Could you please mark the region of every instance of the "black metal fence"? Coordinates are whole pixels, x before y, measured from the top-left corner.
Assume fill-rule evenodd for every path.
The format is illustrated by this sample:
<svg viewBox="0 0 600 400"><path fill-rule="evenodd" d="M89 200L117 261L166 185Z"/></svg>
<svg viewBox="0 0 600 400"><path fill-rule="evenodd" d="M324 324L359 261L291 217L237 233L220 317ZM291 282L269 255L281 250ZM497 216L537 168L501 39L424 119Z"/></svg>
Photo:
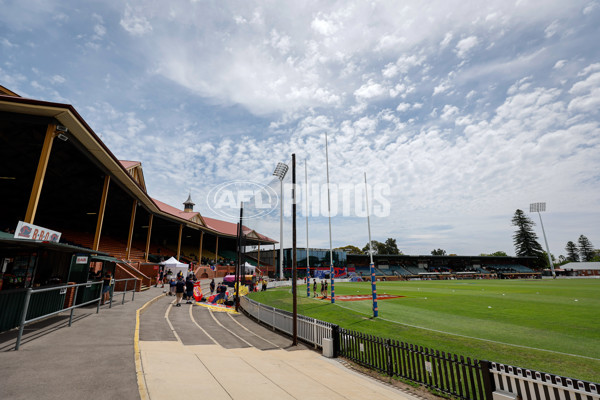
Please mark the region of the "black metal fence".
<svg viewBox="0 0 600 400"><path fill-rule="evenodd" d="M492 390L490 375L486 370L488 363L426 348L389 339L381 338L354 331L339 328L338 334L339 340L336 347L338 354L360 365L377 371L392 377L401 378L422 384L431 389L450 396L466 400L479 400L490 399Z"/></svg>
<svg viewBox="0 0 600 400"><path fill-rule="evenodd" d="M460 356L389 339L376 337L360 332L348 330L332 324L306 317L299 316L299 326L308 325L298 331L311 332L319 327L318 334L301 336L301 340L319 347L324 347L325 340L330 340L333 345L333 357L341 356L360 365L391 377L403 379L418 383L447 396L464 400L600 400L600 384L543 373L536 371ZM276 329L290 333L284 327L291 324L291 313L265 306L246 298L240 305L245 312L262 322Z"/></svg>

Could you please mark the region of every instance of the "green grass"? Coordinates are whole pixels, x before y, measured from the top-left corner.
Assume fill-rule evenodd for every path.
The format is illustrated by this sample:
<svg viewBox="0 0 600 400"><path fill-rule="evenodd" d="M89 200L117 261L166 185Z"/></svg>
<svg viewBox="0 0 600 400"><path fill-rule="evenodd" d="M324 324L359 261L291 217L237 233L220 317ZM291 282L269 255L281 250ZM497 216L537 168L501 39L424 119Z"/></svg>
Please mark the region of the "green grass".
<svg viewBox="0 0 600 400"><path fill-rule="evenodd" d="M378 301L379 315L377 319L372 318L372 301L336 302L307 298L305 285L298 287L298 313L337 324L345 328L478 359L483 359L594 382L600 382L600 280L586 279L569 280L479 280L443 281L377 282L378 293L406 296L396 299ZM289 311L293 310L290 287L252 294L253 300ZM336 295L371 294L370 283L335 283Z"/></svg>

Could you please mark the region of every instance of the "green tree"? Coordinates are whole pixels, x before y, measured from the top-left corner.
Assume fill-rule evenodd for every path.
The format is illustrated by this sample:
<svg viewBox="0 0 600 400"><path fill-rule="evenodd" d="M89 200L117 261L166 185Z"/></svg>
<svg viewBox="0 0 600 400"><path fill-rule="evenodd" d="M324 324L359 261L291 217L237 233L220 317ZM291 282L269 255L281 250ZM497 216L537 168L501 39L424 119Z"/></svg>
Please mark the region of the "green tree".
<svg viewBox="0 0 600 400"><path fill-rule="evenodd" d="M363 254L363 250L362 252L361 249L355 246L351 245L347 245L347 246L336 248L336 250L342 250L346 251L347 254Z"/></svg>
<svg viewBox="0 0 600 400"><path fill-rule="evenodd" d="M533 256L538 258L537 264L541 267L548 265L548 261L544 259L544 252L541 246L537 240L538 238L536 234L533 230L535 224L531 219L526 216L522 210L517 209L512 219L512 225L517 227L517 229L513 235L513 241L515 248L515 254L518 256Z"/></svg>
<svg viewBox="0 0 600 400"><path fill-rule="evenodd" d="M484 253L481 253L480 256L489 256L504 257L508 257L507 253L503 251L496 251L496 252L488 254Z"/></svg>
<svg viewBox="0 0 600 400"><path fill-rule="evenodd" d="M375 240L372 240L373 251L373 255L380 254L385 254L385 244ZM363 247L362 252L365 254L369 254L369 243L368 243Z"/></svg>
<svg viewBox="0 0 600 400"><path fill-rule="evenodd" d="M431 251L431 255L438 256L444 256L446 255L446 251L442 249L438 248Z"/></svg>
<svg viewBox="0 0 600 400"><path fill-rule="evenodd" d="M385 254L387 254L396 255L401 254L397 246L396 239L390 238L388 238L385 242Z"/></svg>
<svg viewBox="0 0 600 400"><path fill-rule="evenodd" d="M594 248L592 244L586 236L582 235L581 234L578 240L579 246L579 251L580 257L582 262L587 262L591 261L594 255Z"/></svg>
<svg viewBox="0 0 600 400"><path fill-rule="evenodd" d="M403 253L399 251L396 243L396 239L388 238L385 243L380 242L375 240L372 241L373 245L374 255L377 254L379 255L390 254L398 255ZM362 251L364 254L368 254L369 248L369 242L363 247Z"/></svg>
<svg viewBox="0 0 600 400"><path fill-rule="evenodd" d="M572 241L568 241L566 245L565 249L567 252L567 260L571 261L572 262L579 262L579 251L576 244Z"/></svg>

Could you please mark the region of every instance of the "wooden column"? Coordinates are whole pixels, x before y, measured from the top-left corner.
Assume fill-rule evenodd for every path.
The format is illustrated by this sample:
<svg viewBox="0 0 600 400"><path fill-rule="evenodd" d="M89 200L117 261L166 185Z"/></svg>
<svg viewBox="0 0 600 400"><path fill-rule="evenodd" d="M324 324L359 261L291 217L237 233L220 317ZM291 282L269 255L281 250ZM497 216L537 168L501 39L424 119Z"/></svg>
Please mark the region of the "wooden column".
<svg viewBox="0 0 600 400"><path fill-rule="evenodd" d="M218 244L219 238L220 237L216 236L216 247L215 252L216 260L215 265L218 265Z"/></svg>
<svg viewBox="0 0 600 400"><path fill-rule="evenodd" d="M199 253L199 263L201 266L202 262L202 259L203 243L204 232L202 230L200 236Z"/></svg>
<svg viewBox="0 0 600 400"><path fill-rule="evenodd" d="M38 204L45 176L54 138L55 136L56 124L49 124L47 128L45 137L40 157L38 163L37 169L25 217L24 222L33 224L34 222Z"/></svg>
<svg viewBox="0 0 600 400"><path fill-rule="evenodd" d="M152 227L153 221L153 214L149 214L149 219L147 236L146 247L145 257L145 261L148 263L151 238Z"/></svg>
<svg viewBox="0 0 600 400"><path fill-rule="evenodd" d="M110 180L110 176L106 175L105 177L103 189L98 216L96 229L94 238L93 249L98 251L99 245L103 223L108 192Z"/></svg>
<svg viewBox="0 0 600 400"><path fill-rule="evenodd" d="M260 267L260 241L258 244L258 250L257 265L257 269L261 268Z"/></svg>
<svg viewBox="0 0 600 400"><path fill-rule="evenodd" d="M134 227L136 213L137 205L137 200L133 200L129 231L127 246L126 253L126 257L128 261L130 260L130 256L132 243L132 239Z"/></svg>
<svg viewBox="0 0 600 400"><path fill-rule="evenodd" d="M183 228L183 224L181 224L179 228L179 233L177 251L177 260L181 259L180 258L181 250L182 232Z"/></svg>

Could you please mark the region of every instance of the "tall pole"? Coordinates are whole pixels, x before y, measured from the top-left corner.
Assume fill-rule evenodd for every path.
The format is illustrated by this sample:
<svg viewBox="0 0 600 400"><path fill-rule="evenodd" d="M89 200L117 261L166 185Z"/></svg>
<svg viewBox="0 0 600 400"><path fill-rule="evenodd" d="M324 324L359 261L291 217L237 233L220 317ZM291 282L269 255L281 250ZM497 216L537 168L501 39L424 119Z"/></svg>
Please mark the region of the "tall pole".
<svg viewBox="0 0 600 400"><path fill-rule="evenodd" d="M364 172L365 189L365 193L367 216L369 241L370 268L371 280L372 289L373 317L378 317L377 293L376 288L376 281L374 265L372 247L371 231L370 222L370 215L368 197L368 188L367 183L366 172Z"/></svg>
<svg viewBox="0 0 600 400"><path fill-rule="evenodd" d="M330 253L330 268L331 290L331 304L335 303L334 278L334 270L332 250L332 241L331 218L331 211L330 190L329 175L328 152L328 146L327 135L325 132L326 146L326 160L327 182L328 206L329 231Z"/></svg>
<svg viewBox="0 0 600 400"><path fill-rule="evenodd" d="M283 209L284 205L283 190L283 178L280 178L280 215L280 244L279 242L280 248L279 254L280 274L280 280L284 280L283 259Z"/></svg>
<svg viewBox="0 0 600 400"><path fill-rule="evenodd" d="M551 255L544 228L540 211L545 211L546 202L540 203L530 203L530 211L534 211L538 213L546 247L547 255L549 264L551 268L551 272L554 280L556 277L554 266L552 260Z"/></svg>
<svg viewBox="0 0 600 400"><path fill-rule="evenodd" d="M292 281L293 303L293 335L292 333L293 341L292 345L296 346L298 341L297 338L297 275L296 232L296 169L295 154L292 154L292 226Z"/></svg>
<svg viewBox="0 0 600 400"><path fill-rule="evenodd" d="M280 181L280 197L281 201L280 212L280 271L280 278L282 281L284 277L283 268L283 200L283 180L288 170L288 166L285 164L280 162L277 165L273 174L275 176L277 176Z"/></svg>
<svg viewBox="0 0 600 400"><path fill-rule="evenodd" d="M243 216L243 201L240 206L240 220L238 224L237 236L237 262L235 274L235 280L234 284L235 294L235 310L239 312L239 294L240 288L241 260L241 254L242 236L243 230L242 226Z"/></svg>
<svg viewBox="0 0 600 400"><path fill-rule="evenodd" d="M304 192L306 209L305 208L306 218L306 267L307 293L307 297L310 297L310 273L309 244L308 221L308 215L309 211L308 204L308 192L307 169L307 163L305 159L305 188Z"/></svg>

